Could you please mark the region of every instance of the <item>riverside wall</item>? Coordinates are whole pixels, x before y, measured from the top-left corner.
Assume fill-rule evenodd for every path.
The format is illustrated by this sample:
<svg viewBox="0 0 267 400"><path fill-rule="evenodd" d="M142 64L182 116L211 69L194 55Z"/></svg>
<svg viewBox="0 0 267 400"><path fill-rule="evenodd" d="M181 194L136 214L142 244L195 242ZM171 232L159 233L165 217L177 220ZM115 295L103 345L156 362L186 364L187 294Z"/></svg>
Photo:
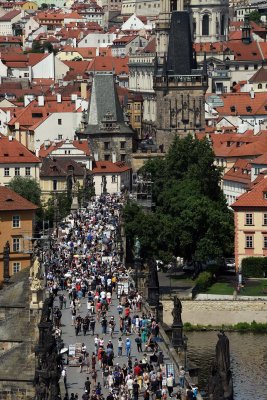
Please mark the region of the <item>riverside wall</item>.
<svg viewBox="0 0 267 400"><path fill-rule="evenodd" d="M254 321L261 323L266 323L267 307L267 300L196 300L192 301L188 300L183 300L182 303L183 310L182 311L182 317L183 323L190 323L194 325L204 325L221 326L222 324L229 325L233 325L239 322L246 322L250 323ZM173 308L173 300L162 300L163 308L163 322L171 327L173 318L171 312Z"/></svg>

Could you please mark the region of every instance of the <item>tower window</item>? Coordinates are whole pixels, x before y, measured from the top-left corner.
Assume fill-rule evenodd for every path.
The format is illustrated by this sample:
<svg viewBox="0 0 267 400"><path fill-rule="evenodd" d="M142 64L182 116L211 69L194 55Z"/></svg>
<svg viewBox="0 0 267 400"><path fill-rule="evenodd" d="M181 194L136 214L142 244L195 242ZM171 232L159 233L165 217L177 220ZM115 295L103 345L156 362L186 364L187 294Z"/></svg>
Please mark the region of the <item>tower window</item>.
<svg viewBox="0 0 267 400"><path fill-rule="evenodd" d="M207 36L209 35L209 16L208 14L204 14L202 21L202 35Z"/></svg>

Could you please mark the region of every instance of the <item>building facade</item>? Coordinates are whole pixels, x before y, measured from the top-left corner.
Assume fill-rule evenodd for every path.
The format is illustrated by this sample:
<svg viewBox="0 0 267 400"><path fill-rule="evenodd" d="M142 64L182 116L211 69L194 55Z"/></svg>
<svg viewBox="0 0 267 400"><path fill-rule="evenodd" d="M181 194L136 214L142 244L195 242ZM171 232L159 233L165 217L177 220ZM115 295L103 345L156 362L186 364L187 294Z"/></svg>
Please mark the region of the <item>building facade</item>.
<svg viewBox="0 0 267 400"><path fill-rule="evenodd" d="M22 269L29 267L31 264L32 246L32 242L31 240L33 236L35 220L35 213L38 207L22 197L7 187L0 186L0 268L0 281L2 281L4 268L3 261L3 251L7 241L9 244L9 275L11 276Z"/></svg>
<svg viewBox="0 0 267 400"><path fill-rule="evenodd" d="M235 262L237 267L241 266L242 259L252 256L262 257L267 255L267 180L265 175L258 184L257 184L249 191L240 196L232 206L235 216Z"/></svg>

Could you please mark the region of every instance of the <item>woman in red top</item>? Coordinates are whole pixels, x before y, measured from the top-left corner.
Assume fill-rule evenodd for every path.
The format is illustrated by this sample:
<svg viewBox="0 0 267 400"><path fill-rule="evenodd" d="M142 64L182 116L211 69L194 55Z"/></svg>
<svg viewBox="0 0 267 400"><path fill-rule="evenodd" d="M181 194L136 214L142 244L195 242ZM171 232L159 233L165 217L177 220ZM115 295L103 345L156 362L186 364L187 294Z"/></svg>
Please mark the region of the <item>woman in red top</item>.
<svg viewBox="0 0 267 400"><path fill-rule="evenodd" d="M101 347L99 347L97 357L98 355L98 359L100 367L101 367L102 362L102 358L103 348Z"/></svg>

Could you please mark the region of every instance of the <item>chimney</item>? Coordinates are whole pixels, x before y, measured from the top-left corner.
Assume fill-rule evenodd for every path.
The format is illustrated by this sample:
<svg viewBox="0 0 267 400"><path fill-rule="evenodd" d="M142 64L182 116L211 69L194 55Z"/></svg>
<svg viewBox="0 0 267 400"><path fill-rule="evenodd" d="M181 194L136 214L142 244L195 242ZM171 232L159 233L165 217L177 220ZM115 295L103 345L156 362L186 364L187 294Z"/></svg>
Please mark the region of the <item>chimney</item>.
<svg viewBox="0 0 267 400"><path fill-rule="evenodd" d="M29 105L32 100L28 95L24 95L24 107L27 107L28 103Z"/></svg>
<svg viewBox="0 0 267 400"><path fill-rule="evenodd" d="M249 16L247 15L245 15L244 20L244 25L242 27L242 42L246 44L250 44L251 42L251 26L249 24Z"/></svg>
<svg viewBox="0 0 267 400"><path fill-rule="evenodd" d="M61 94L57 94L56 97L57 95L57 103L61 103L62 101L62 99Z"/></svg>
<svg viewBox="0 0 267 400"><path fill-rule="evenodd" d="M256 98L255 97L255 91L254 93L253 88L251 88L250 93L251 100L252 99Z"/></svg>
<svg viewBox="0 0 267 400"><path fill-rule="evenodd" d="M86 99L87 97L87 84L86 82L82 82L81 85L81 97L82 99Z"/></svg>
<svg viewBox="0 0 267 400"><path fill-rule="evenodd" d="M14 136L10 135L8 137L9 142L13 141L13 137Z"/></svg>
<svg viewBox="0 0 267 400"><path fill-rule="evenodd" d="M41 95L39 96L38 97L38 106L40 107L44 106L44 97L45 96Z"/></svg>
<svg viewBox="0 0 267 400"><path fill-rule="evenodd" d="M112 153L112 162L115 163L116 161L116 153L114 150Z"/></svg>

